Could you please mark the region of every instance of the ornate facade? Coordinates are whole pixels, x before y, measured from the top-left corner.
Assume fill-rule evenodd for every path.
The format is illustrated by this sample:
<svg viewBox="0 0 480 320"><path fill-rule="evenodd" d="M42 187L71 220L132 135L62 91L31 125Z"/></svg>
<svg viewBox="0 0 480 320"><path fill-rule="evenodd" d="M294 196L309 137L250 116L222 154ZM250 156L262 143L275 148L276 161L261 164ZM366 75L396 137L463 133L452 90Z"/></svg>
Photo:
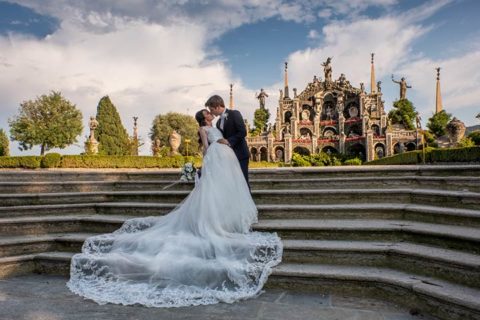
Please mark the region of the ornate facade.
<svg viewBox="0 0 480 320"><path fill-rule="evenodd" d="M332 79L331 57L324 64L325 81L314 76L313 81L307 84L306 88L298 94L296 88L292 98L289 94L287 70L287 64L285 64L285 87L280 92L275 122L273 128L259 136L247 138L252 161L281 161L290 162L293 153L309 154L322 152L355 155L366 161L391 155L406 150L412 150L416 148L420 140L419 130L407 130L397 125L392 125L388 122L381 91L380 82L375 83L374 67L372 53L371 93L366 93L362 82L359 88L353 87L343 73L337 80Z"/></svg>

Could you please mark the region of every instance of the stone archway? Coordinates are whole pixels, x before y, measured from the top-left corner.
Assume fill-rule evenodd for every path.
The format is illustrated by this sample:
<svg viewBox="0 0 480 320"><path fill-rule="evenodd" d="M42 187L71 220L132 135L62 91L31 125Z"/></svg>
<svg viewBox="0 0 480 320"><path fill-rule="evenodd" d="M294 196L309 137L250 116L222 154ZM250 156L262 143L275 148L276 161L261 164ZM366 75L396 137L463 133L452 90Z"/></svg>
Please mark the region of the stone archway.
<svg viewBox="0 0 480 320"><path fill-rule="evenodd" d="M311 130L307 128L301 128L300 131L300 138L303 139L311 139L313 135Z"/></svg>
<svg viewBox="0 0 480 320"><path fill-rule="evenodd" d="M293 152L301 155L310 155L310 151L306 148L304 147L298 146L293 149Z"/></svg>
<svg viewBox="0 0 480 320"><path fill-rule="evenodd" d="M412 151L416 150L416 144L414 142L410 142L408 143L407 143L405 147L406 147L406 151Z"/></svg>
<svg viewBox="0 0 480 320"><path fill-rule="evenodd" d="M326 146L322 148L321 151L322 152L329 154L337 154L338 152L338 150L332 146Z"/></svg>
<svg viewBox="0 0 480 320"><path fill-rule="evenodd" d="M337 135L337 131L336 128L332 127L326 127L323 131L322 136L327 137L332 137L336 135Z"/></svg>
<svg viewBox="0 0 480 320"><path fill-rule="evenodd" d="M393 148L394 154L397 154L405 152L406 150L405 146L403 142L398 142L394 144Z"/></svg>
<svg viewBox="0 0 480 320"><path fill-rule="evenodd" d="M284 114L284 122L286 123L290 123L290 119L292 116L292 112L290 111L286 111Z"/></svg>
<svg viewBox="0 0 480 320"><path fill-rule="evenodd" d="M360 144L359 142L348 147L347 152L349 155L357 157L364 161L366 160L366 154L364 145Z"/></svg>
<svg viewBox="0 0 480 320"><path fill-rule="evenodd" d="M253 147L250 149L251 161L257 161L258 153L258 152L257 148Z"/></svg>
<svg viewBox="0 0 480 320"><path fill-rule="evenodd" d="M261 147L260 150L260 161L268 161L268 151L266 147Z"/></svg>
<svg viewBox="0 0 480 320"><path fill-rule="evenodd" d="M275 150L275 161L278 162L284 162L285 160L285 155L284 148L282 147L276 147Z"/></svg>
<svg viewBox="0 0 480 320"><path fill-rule="evenodd" d="M377 143L374 147L375 160L376 159L380 159L384 157L385 157L385 146L381 143Z"/></svg>

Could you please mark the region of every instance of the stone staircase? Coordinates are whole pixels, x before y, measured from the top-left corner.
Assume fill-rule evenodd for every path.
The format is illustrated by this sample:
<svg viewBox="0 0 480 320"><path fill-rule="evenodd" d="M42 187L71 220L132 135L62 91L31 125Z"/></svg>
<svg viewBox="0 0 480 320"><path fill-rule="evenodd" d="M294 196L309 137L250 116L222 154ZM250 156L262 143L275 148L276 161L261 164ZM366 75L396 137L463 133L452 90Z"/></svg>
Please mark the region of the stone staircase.
<svg viewBox="0 0 480 320"><path fill-rule="evenodd" d="M259 223L254 226L255 230L279 233L284 243L283 263L274 270L267 285L273 287L368 296L390 300L442 319L480 319L480 166L396 166L256 169L251 171L252 194L259 210ZM169 213L192 189L191 183L179 183L165 190L179 175L178 170L147 171L139 170L58 170L32 171L0 170L0 278L31 272L68 275L71 255L80 251L83 242L88 236L115 231L128 218Z"/></svg>

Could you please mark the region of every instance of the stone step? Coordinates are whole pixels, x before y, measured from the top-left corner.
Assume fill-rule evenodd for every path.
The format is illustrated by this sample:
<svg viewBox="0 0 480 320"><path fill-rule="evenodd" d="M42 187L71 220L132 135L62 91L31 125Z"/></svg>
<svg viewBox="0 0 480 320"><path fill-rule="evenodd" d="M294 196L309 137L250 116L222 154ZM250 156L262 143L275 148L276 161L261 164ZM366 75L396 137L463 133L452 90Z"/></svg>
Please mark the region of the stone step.
<svg viewBox="0 0 480 320"><path fill-rule="evenodd" d="M369 176L379 177L384 176L461 176L480 177L480 165L406 165L384 166L364 166L318 167L314 167L294 168L290 167L268 168L250 168L249 173L251 179L274 179L283 178L287 179L296 178L326 178L352 176L352 177ZM0 182L19 181L103 181L138 180L147 181L170 180L177 180L180 176L180 168L172 169L41 169L33 170L11 169L0 169Z"/></svg>
<svg viewBox="0 0 480 320"><path fill-rule="evenodd" d="M314 178L296 179L292 178L276 179L250 179L251 190L262 190L291 189L293 184L297 189L342 189L346 187L357 189L374 189L385 188L389 189L408 188L420 188L465 191L480 192L480 177L461 177L403 176L395 176L391 177L354 177ZM54 181L0 182L0 193L52 193L75 192L120 191L144 191L151 190L155 191L172 190L192 190L194 182L183 182L167 180L151 181L144 181L140 180L134 181L122 180L120 181Z"/></svg>
<svg viewBox="0 0 480 320"><path fill-rule="evenodd" d="M454 320L479 319L480 315L480 290L429 277L416 275L386 268L364 267L358 267L339 265L328 265L283 263L273 269L265 288L286 288L290 290L311 291L346 294L352 297L356 295L374 297L392 301L410 308L418 310L425 314L430 314L442 319ZM0 258L0 276L4 278L24 273L36 272L46 274L69 275L70 261L74 253L66 252L46 252L39 254L23 255L6 258Z"/></svg>
<svg viewBox="0 0 480 320"><path fill-rule="evenodd" d="M348 241L302 240L288 240L283 240L284 250L283 263L303 263L385 267L396 270L400 270L412 273L439 278L473 287L480 287L480 256L462 252L408 243L382 242ZM59 233L33 236L13 236L0 238L0 258L19 255L23 255L55 251L62 252L80 252L84 241L89 237L96 235L91 233Z"/></svg>
<svg viewBox="0 0 480 320"><path fill-rule="evenodd" d="M443 225L419 222L399 220L377 220L373 219L341 220L286 219L280 220L273 219L269 220L262 220L253 226L256 231L277 232L283 240L325 240L403 242L432 245L441 248L458 250L477 254L480 253L480 229L471 227Z"/></svg>
<svg viewBox="0 0 480 320"><path fill-rule="evenodd" d="M350 296L359 295L381 298L418 310L422 313L432 315L442 319L449 320L480 319L480 290L428 277L415 275L405 272L397 271L385 268L344 266L340 265L291 264L283 263L274 269L265 287L288 288L292 290L309 290L313 291L346 294Z"/></svg>
<svg viewBox="0 0 480 320"><path fill-rule="evenodd" d="M0 237L0 258L19 255L23 255L40 253L53 251L68 252L80 252L82 245L86 238L96 235L92 233L49 233L49 234L18 236L4 236Z"/></svg>
<svg viewBox="0 0 480 320"><path fill-rule="evenodd" d="M273 219L271 220L260 220L259 223L253 225L253 230L279 233L280 237L285 240L331 240L358 241L405 242L432 245L440 248L451 249L473 253L480 253L480 232L479 228L433 224L409 221L364 219L352 220L341 220L285 219L279 220ZM109 233L119 228L130 216L98 215L74 216L52 216L5 218L0 219L0 233L4 236L16 236L27 235L38 236L53 233Z"/></svg>
<svg viewBox="0 0 480 320"><path fill-rule="evenodd" d="M352 203L350 204L303 205L258 205L259 219L371 219L404 220L453 225L461 225L473 227L480 227L480 210L454 208L398 203L400 204L378 204ZM59 215L89 215L100 214L104 215L147 216L158 216L166 214L173 210L177 204L171 203L116 202L98 203L18 206L0 207L0 218L26 217L31 216L35 217Z"/></svg>
<svg viewBox="0 0 480 320"><path fill-rule="evenodd" d="M338 204L361 203L408 203L437 206L480 210L480 193L465 191L451 191L428 189L343 189L315 189L255 190L251 192L256 204ZM18 194L0 194L0 206L17 206L51 204L69 204L109 202L145 202L168 203L179 203L188 195L189 191L103 191L99 192L81 192Z"/></svg>
<svg viewBox="0 0 480 320"><path fill-rule="evenodd" d="M291 240L287 239L283 241L284 246L283 263L300 263L323 264L382 267L442 279L472 287L480 288L480 255L471 254L458 251L404 242L341 241L315 240Z"/></svg>

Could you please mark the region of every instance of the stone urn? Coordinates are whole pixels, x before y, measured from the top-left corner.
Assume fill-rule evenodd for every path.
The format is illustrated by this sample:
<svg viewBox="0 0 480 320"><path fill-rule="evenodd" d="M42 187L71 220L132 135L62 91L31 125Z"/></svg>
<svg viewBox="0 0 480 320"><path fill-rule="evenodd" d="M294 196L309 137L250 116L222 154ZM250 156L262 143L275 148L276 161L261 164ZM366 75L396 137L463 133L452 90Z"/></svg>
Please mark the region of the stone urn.
<svg viewBox="0 0 480 320"><path fill-rule="evenodd" d="M178 150L181 143L181 135L176 132L176 130L173 130L169 137L169 142L171 149L170 155L177 155L179 154Z"/></svg>
<svg viewBox="0 0 480 320"><path fill-rule="evenodd" d="M466 125L455 117L447 124L446 128L450 141L451 146L456 146L459 142L464 136L466 129Z"/></svg>

